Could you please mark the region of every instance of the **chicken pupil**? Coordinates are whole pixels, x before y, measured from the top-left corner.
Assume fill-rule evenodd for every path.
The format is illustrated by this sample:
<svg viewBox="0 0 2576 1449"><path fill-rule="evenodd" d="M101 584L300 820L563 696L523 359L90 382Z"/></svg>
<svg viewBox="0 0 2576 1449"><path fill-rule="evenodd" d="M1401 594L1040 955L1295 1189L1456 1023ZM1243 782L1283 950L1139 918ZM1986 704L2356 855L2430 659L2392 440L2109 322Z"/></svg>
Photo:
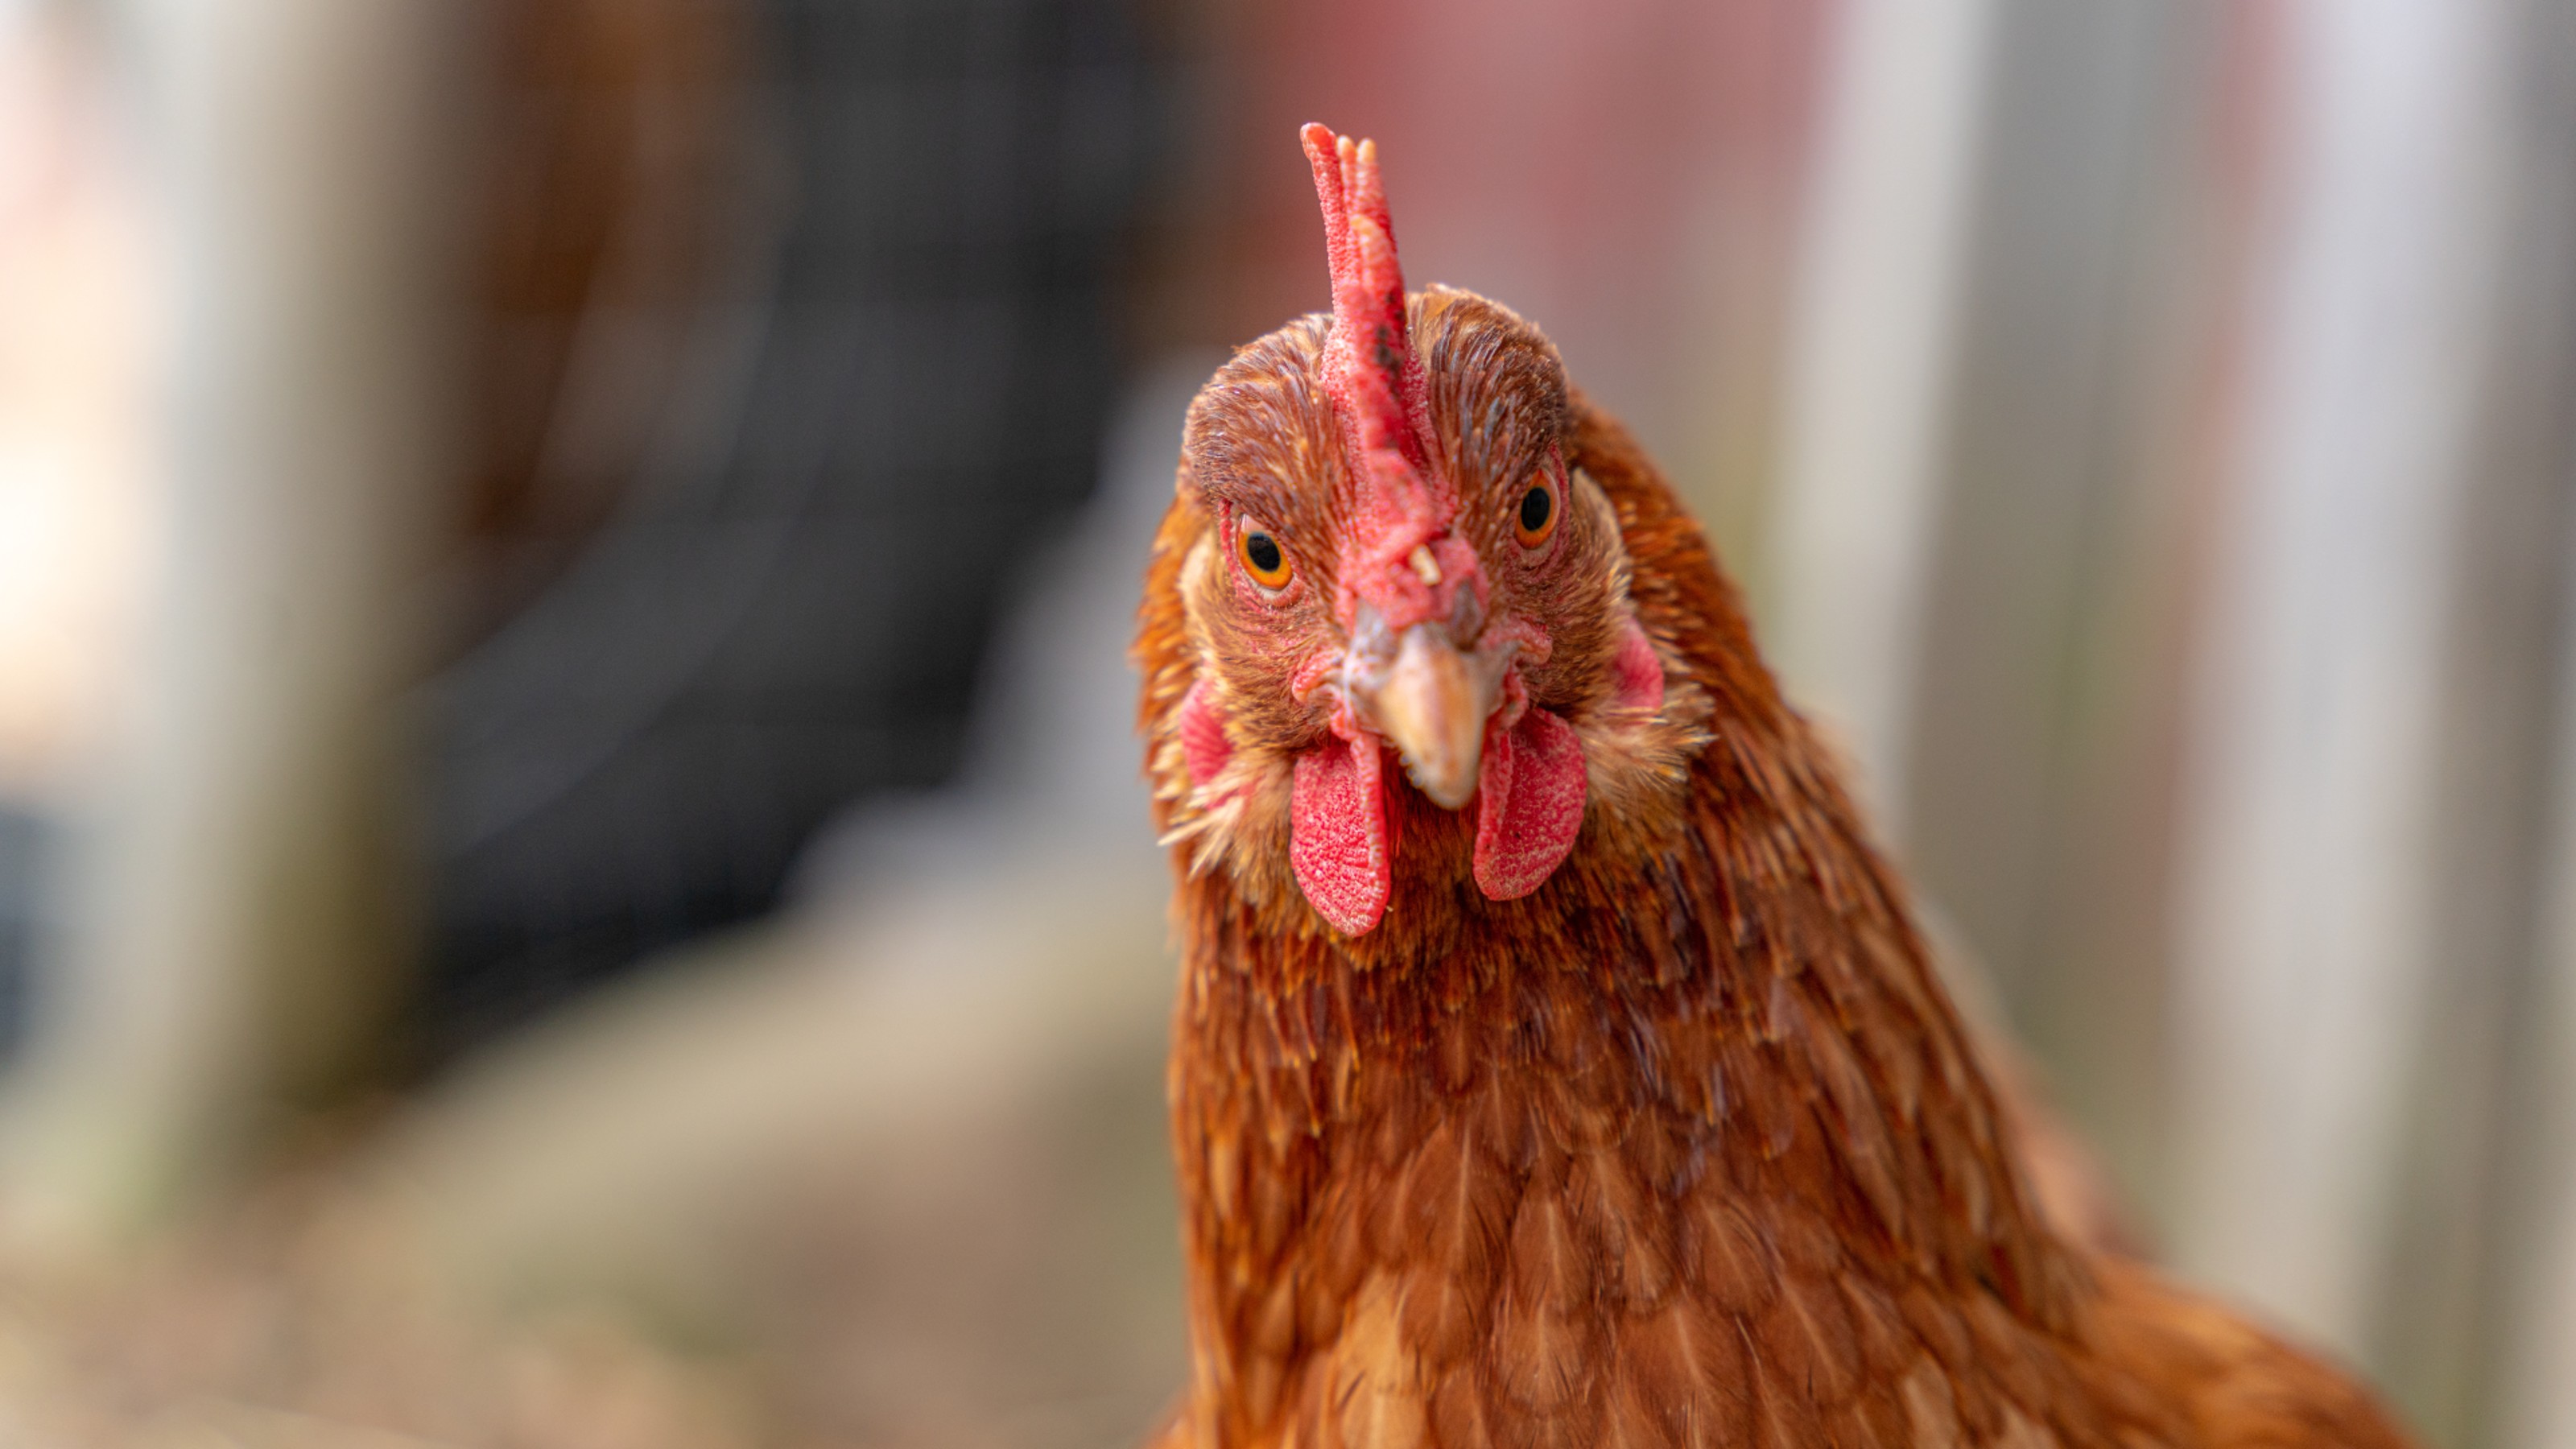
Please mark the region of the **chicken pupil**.
<svg viewBox="0 0 2576 1449"><path fill-rule="evenodd" d="M1541 486L1534 486L1524 495L1519 508L1519 523L1524 531L1534 533L1545 527L1552 509L1552 500L1547 490Z"/></svg>
<svg viewBox="0 0 2576 1449"><path fill-rule="evenodd" d="M1274 573L1281 567L1282 557L1276 542L1268 534L1255 532L1247 537L1244 545L1247 558L1257 572L1265 574Z"/></svg>

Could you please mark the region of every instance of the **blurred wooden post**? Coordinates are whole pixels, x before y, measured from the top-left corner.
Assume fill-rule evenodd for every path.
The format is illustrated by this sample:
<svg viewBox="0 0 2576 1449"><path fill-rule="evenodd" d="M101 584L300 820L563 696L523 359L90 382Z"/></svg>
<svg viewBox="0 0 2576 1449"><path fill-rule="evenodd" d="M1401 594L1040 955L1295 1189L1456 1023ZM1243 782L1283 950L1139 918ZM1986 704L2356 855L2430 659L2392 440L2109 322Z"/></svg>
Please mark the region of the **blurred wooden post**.
<svg viewBox="0 0 2576 1449"><path fill-rule="evenodd" d="M2482 1389L2489 1390L2485 1441L2512 1449L2553 1449L2576 1439L2576 1250L2576 586L2576 509L2570 510L2556 539L2562 585L2557 612L2557 690L2551 787L2544 794L2551 822L2537 911L2539 968L2510 1032L2520 1059L2505 1110L2512 1119L2503 1164L2503 1232L2484 1244L2490 1302Z"/></svg>
<svg viewBox="0 0 2576 1449"><path fill-rule="evenodd" d="M2380 1240L2392 1213L2408 1052L2440 960L2427 852L2432 838L2442 627L2497 259L2493 160L2500 140L2497 7L2477 0L2303 0L2285 6L2271 167L2273 212L2242 320L2247 367L2185 784L2176 1067L2180 1190L2174 1254L2185 1269L2351 1352L2364 1347L2381 1279Z"/></svg>
<svg viewBox="0 0 2576 1449"><path fill-rule="evenodd" d="M301 1106L327 1102L366 1073L407 948L407 888L394 812L402 763L395 698L410 672L419 545L447 443L442 304L455 209L441 192L456 118L441 112L460 10L435 0L350 5L338 0L132 1L112 7L171 315L160 421L169 468L144 641L129 670L119 733L79 807L63 938L40 984L35 1037L8 1099L1 1184L15 1229L92 1236L153 1215Z"/></svg>
<svg viewBox="0 0 2576 1449"><path fill-rule="evenodd" d="M1987 968L2021 1040L2039 1058L2047 1087L2114 1167L2133 1209L2161 1210L2161 1138L2172 768L2197 518L2208 490L2195 451L2226 294L2227 191L2210 183L2216 26L2207 4L2138 0L2070 7L2050 0L1999 0L1970 250L1965 262L1937 516L1928 524L1905 740L1904 849L1918 889Z"/></svg>
<svg viewBox="0 0 2576 1449"><path fill-rule="evenodd" d="M2437 909L2425 1009L2414 1019L2394 1209L2371 1353L2434 1439L2462 1445L2561 1446L2576 1438L2576 1400L2568 1397L2576 1242L2566 1178L2576 1163L2576 1036L2565 1013L2576 1004L2570 850L2576 850L2576 656L2576 420L2566 401L2576 389L2576 179L2565 163L2576 142L2576 17L2560 6L2506 6L2494 87L2503 124L2488 159L2501 198L2490 275L2493 307L2463 485L2439 675L2438 819L2423 848Z"/></svg>
<svg viewBox="0 0 2576 1449"><path fill-rule="evenodd" d="M1938 469L1994 7L1993 0L1854 0L1838 19L1789 348L1782 491L1777 516L1772 652L1796 696L1845 732L1883 838L1901 833L1903 724L1908 714L1928 537L1939 514Z"/></svg>

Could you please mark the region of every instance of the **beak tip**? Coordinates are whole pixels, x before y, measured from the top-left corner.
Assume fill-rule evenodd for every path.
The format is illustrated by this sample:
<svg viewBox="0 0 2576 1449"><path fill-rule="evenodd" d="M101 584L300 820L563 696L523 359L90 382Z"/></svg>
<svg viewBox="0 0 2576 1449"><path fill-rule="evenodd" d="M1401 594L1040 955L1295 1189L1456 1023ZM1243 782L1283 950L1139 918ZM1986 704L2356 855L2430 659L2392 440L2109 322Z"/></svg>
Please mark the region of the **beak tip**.
<svg viewBox="0 0 2576 1449"><path fill-rule="evenodd" d="M1462 808L1473 798L1476 782L1471 772L1464 780L1428 778L1408 770L1408 776L1422 793L1440 808L1454 811Z"/></svg>
<svg viewBox="0 0 2576 1449"><path fill-rule="evenodd" d="M1442 629L1418 625L1407 632L1398 656L1384 679L1371 692L1368 702L1372 719L1402 759L1408 779L1435 805L1454 812L1468 804L1478 788L1485 723L1494 705L1496 683L1491 670L1478 667L1453 646Z"/></svg>

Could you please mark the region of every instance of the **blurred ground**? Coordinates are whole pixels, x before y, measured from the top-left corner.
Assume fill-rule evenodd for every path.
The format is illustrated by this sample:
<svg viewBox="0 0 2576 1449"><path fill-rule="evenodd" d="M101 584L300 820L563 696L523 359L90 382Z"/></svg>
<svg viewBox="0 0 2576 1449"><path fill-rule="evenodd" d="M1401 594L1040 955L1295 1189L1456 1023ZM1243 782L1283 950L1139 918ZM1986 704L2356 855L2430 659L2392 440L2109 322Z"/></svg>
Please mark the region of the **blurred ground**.
<svg viewBox="0 0 2576 1449"><path fill-rule="evenodd" d="M1092 973L1075 1012L1060 983L1000 978L973 992L858 991L828 937L740 942L645 989L486 1077L303 1166L278 1171L227 1208L111 1268L76 1274L30 1263L9 1274L0 1340L0 1433L29 1444L692 1446L789 1445L1060 1446L1137 1439L1180 1381L1179 1285L1159 1110L1157 924L1151 914L1052 960ZM974 969L941 959L895 963L908 970Z"/></svg>

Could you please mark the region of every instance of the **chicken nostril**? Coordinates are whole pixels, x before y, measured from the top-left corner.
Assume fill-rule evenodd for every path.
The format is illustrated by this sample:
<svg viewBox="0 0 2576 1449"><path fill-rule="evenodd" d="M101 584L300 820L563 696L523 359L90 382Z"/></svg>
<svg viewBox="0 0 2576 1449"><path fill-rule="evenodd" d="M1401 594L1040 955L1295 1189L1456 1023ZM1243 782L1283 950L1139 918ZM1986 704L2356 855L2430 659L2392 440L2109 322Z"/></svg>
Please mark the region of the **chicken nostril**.
<svg viewBox="0 0 2576 1449"><path fill-rule="evenodd" d="M1483 608L1474 590L1462 581L1452 600L1449 623L1450 636L1463 648L1475 648L1485 621Z"/></svg>

